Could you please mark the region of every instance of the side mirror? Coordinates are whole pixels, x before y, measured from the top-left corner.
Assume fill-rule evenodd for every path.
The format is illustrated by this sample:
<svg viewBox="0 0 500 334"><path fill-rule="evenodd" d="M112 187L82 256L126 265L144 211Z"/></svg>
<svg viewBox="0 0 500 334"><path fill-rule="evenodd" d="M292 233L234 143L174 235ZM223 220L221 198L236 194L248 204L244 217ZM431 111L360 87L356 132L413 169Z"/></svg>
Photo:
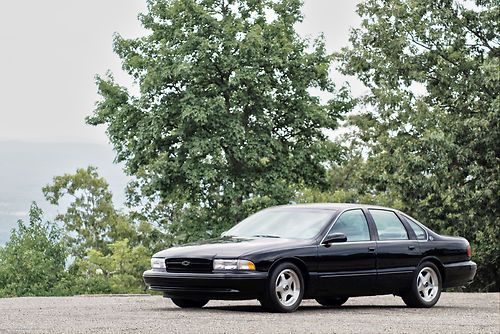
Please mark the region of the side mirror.
<svg viewBox="0 0 500 334"><path fill-rule="evenodd" d="M220 237L225 237L227 232L229 232L227 230L223 232L220 234Z"/></svg>
<svg viewBox="0 0 500 334"><path fill-rule="evenodd" d="M347 241L347 237L345 234L341 233L334 233L332 234L327 236L324 240L322 244L327 245L333 243L345 242Z"/></svg>

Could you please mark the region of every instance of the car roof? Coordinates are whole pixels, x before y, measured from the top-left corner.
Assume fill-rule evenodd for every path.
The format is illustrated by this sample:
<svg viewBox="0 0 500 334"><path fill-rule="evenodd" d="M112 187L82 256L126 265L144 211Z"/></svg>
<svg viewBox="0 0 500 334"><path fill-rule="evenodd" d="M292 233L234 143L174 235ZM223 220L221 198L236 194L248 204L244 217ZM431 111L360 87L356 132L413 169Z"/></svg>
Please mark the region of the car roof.
<svg viewBox="0 0 500 334"><path fill-rule="evenodd" d="M398 210L386 207L368 204L352 203L309 203L305 204L291 204L272 207L275 208L286 208L309 209L325 209L329 210L342 211L347 209L358 208L363 208L367 209L372 208L388 210L394 211L398 211Z"/></svg>

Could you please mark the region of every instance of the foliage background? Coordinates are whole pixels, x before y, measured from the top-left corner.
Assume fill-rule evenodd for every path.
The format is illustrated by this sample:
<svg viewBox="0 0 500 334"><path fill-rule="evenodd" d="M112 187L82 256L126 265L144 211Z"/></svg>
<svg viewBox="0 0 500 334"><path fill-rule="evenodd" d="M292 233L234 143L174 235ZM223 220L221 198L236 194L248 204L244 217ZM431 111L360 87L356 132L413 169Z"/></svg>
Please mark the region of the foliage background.
<svg viewBox="0 0 500 334"><path fill-rule="evenodd" d="M135 179L128 187L128 212L116 211L107 182L91 167L79 169L76 173L57 176L42 190L48 202L61 208L54 222L44 222L40 208L32 204L29 222L20 222L6 246L0 249L0 296L45 295L67 295L85 293L129 293L145 291L140 274L148 268L150 255L164 247L218 235L251 212L272 205L294 202L349 202L372 203L402 209L439 233L464 236L471 242L479 270L470 291L498 291L500 242L499 201L499 80L499 32L500 12L497 1L459 1L367 0L357 8L363 24L351 33L350 46L333 55L327 54L321 37L313 41L301 39L293 28L301 19L299 0L262 1L248 0L149 0L148 11L139 18L149 35L130 41L117 35L113 44L126 72L135 80L140 92L136 96L114 81L112 75L96 79L101 98L88 124L104 124L119 161L125 162L125 171ZM335 87L331 80L332 70L357 78L370 90L366 96L352 97L348 87ZM326 135L340 126L349 130L345 135L333 137ZM328 92L329 101L321 100L314 92Z"/></svg>

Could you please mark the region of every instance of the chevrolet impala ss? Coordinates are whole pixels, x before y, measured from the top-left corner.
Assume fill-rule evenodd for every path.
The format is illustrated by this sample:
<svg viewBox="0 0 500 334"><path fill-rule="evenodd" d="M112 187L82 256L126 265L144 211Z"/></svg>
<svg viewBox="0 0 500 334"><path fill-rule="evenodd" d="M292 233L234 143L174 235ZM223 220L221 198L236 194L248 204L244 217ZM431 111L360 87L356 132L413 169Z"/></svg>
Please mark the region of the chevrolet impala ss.
<svg viewBox="0 0 500 334"><path fill-rule="evenodd" d="M303 299L315 299L319 304L329 307L339 307L351 297L390 294L399 295L409 307L432 307L439 299L442 289L467 285L473 280L477 265L471 261L471 247L465 238L439 235L406 214L394 209L368 205L346 204L309 204L272 207L258 212L242 221L216 239L171 248L156 253L151 260L152 268L144 273L143 279L151 290L160 291L180 307L201 308L212 299L258 299L266 310L277 312L291 312L296 310Z"/></svg>

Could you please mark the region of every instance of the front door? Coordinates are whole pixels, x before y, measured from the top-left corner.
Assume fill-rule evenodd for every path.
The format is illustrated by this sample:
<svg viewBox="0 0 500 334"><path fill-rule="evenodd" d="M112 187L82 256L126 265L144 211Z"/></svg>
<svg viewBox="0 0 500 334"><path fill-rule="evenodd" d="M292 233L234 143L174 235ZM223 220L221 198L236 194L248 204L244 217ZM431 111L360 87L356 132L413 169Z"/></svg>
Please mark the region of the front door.
<svg viewBox="0 0 500 334"><path fill-rule="evenodd" d="M317 291L321 294L332 296L350 296L371 294L375 293L376 274L376 243L370 236L370 230L365 215L361 209L353 209L344 212L340 215L326 236L335 233L343 233L348 237L346 242L331 243L326 245L322 244L318 246L318 282Z"/></svg>

